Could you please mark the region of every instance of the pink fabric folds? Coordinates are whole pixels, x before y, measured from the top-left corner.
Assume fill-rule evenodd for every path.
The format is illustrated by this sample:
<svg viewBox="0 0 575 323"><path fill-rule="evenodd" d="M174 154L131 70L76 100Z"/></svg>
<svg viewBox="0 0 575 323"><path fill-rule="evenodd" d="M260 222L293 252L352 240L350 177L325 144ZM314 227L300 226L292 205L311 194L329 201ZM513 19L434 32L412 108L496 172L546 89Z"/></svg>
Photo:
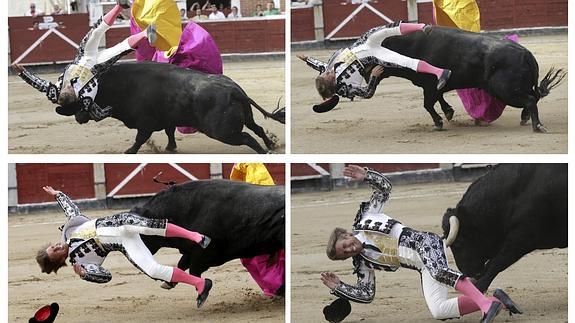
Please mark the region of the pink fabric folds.
<svg viewBox="0 0 575 323"><path fill-rule="evenodd" d="M280 288L284 285L285 265L285 249L281 249L276 255L271 264L269 262L273 255L262 255L249 258L242 258L241 261L242 265L246 268L252 277L260 287L266 296L272 296L277 295Z"/></svg>
<svg viewBox="0 0 575 323"><path fill-rule="evenodd" d="M484 90L477 88L473 88L469 89L458 89L457 92L467 113L474 119L483 121L490 123L498 119L501 115L506 106L504 103L493 97ZM510 35L503 38L516 42L518 41L518 35Z"/></svg>
<svg viewBox="0 0 575 323"><path fill-rule="evenodd" d="M168 58L165 56L164 51L158 50L152 47L146 42L141 42L135 51L137 61L145 60L173 64L180 67L192 69L209 74L223 74L223 68L221 55L217 46L210 34L200 26L191 20L190 20L184 29L182 33L178 47L175 53ZM183 134L191 134L197 132L197 129L190 127L177 127L178 131ZM130 24L131 34L135 34L142 31L132 18Z"/></svg>

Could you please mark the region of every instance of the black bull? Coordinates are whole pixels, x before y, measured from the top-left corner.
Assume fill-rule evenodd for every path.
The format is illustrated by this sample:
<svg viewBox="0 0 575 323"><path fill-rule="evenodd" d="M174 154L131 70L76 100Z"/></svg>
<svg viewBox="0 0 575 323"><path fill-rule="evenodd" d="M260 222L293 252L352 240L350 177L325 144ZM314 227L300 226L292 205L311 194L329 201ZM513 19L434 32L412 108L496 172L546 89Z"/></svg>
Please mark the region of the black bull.
<svg viewBox="0 0 575 323"><path fill-rule="evenodd" d="M442 226L446 237L450 230L449 217L456 216L459 221L459 232L451 245L451 249L458 267L465 275L476 279L476 285L480 290L485 291L499 272L503 271L525 255L537 249L563 248L567 246L568 227L567 222L567 197L568 191L567 164L502 164L496 166L485 175L472 183L455 209L448 209L443 217ZM451 226L452 231L456 225Z"/></svg>
<svg viewBox="0 0 575 323"><path fill-rule="evenodd" d="M480 88L507 105L523 109L521 124L525 124L531 116L534 131L547 132L539 120L537 102L543 97L549 94L550 90L561 82L565 74L560 70L555 72L551 68L538 86L539 70L538 63L530 51L518 44L508 40L501 40L491 36L444 27L432 27L429 33L417 32L402 36L389 37L382 42L383 46L403 55L423 60L438 67L450 69L452 73L445 87L441 91L436 90L437 80L435 75L420 73L404 68L386 67L380 79L392 76L402 77L411 80L413 84L424 89L424 106L433 119L435 130L441 130L443 126L442 118L433 108L438 100L447 119L451 121L454 111L442 97L443 93L454 89L473 88ZM364 70L364 76L368 77L371 70L371 66Z"/></svg>
<svg viewBox="0 0 575 323"><path fill-rule="evenodd" d="M190 274L199 276L210 267L219 266L233 259L251 257L264 254L274 254L285 247L285 195L283 186L263 186L225 180L204 180L175 185L158 193L143 205L134 207L131 211L149 218L166 218L171 222L183 227L209 236L212 240L208 248L202 249L198 244L184 239L142 235L141 238L153 254L163 247L176 248L183 254L177 266L183 270L189 269Z"/></svg>
<svg viewBox="0 0 575 323"><path fill-rule="evenodd" d="M112 117L122 121L129 129L137 129L137 136L134 144L125 153L136 153L155 131L165 130L169 140L165 150L172 151L176 149L174 134L177 126L192 126L209 137L230 145L246 145L259 153L267 152L251 135L243 131L244 125L262 139L269 150L273 150L275 145L262 128L254 122L251 104L265 116L284 123L283 111L268 113L247 96L241 87L228 77L223 75L211 75L189 69L180 68L174 65L149 62L115 64L99 77L99 87L95 101L101 108L112 106ZM81 108L81 104L58 108L59 114L74 115L79 124L90 121L89 113Z"/></svg>

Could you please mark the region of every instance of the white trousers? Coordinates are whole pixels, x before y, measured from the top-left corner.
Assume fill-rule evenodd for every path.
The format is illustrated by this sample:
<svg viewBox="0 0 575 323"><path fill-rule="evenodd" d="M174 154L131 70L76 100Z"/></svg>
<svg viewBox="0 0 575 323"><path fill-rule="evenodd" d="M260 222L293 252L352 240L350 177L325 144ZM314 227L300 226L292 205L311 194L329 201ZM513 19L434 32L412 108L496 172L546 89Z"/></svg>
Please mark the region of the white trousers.
<svg viewBox="0 0 575 323"><path fill-rule="evenodd" d="M381 46L383 40L388 37L401 35L400 26L392 28L381 28L369 35L364 43L351 49L351 50L358 58L375 57L384 62L390 63L417 71L417 67L420 60L411 58L400 54Z"/></svg>
<svg viewBox="0 0 575 323"><path fill-rule="evenodd" d="M126 39L112 47L99 51L98 52L99 45L105 34L111 27L102 20L100 24L93 30L84 47L84 55L80 60L78 65L80 65L90 69L95 65L103 63L127 50L131 49Z"/></svg>
<svg viewBox="0 0 575 323"><path fill-rule="evenodd" d="M116 227L102 227L96 229L98 237L101 243L118 243L122 245L124 249L126 257L139 269L152 278L165 281L170 283L173 272L173 267L162 265L156 262L153 256L141 239L139 234L150 235L165 236L166 232L166 228L152 228L135 225L124 225Z"/></svg>
<svg viewBox="0 0 575 323"><path fill-rule="evenodd" d="M461 316L459 310L457 297L448 299L448 287L436 281L424 266L421 270L421 275L423 294L430 312L434 318L439 320L459 317Z"/></svg>

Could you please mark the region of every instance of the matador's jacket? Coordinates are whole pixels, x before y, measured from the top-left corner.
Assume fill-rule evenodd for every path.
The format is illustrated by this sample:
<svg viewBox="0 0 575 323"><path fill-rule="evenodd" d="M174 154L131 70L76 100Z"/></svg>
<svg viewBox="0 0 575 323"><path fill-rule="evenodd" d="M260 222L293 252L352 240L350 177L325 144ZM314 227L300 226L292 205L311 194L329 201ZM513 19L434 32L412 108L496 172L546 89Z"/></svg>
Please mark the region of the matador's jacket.
<svg viewBox="0 0 575 323"><path fill-rule="evenodd" d="M126 212L117 214L107 217L95 219L90 219L83 215L77 206L64 193L59 192L55 198L64 211L68 220L61 228L61 239L69 245L69 259L72 264L79 264L84 270L86 274L81 278L87 281L98 283L108 283L112 278L111 272L101 266L109 252L114 251L121 251L137 268L141 269L131 258L119 241L114 241L114 237L106 234L124 225L131 225L159 229L165 229L167 224L167 219L148 219L132 213Z"/></svg>
<svg viewBox="0 0 575 323"><path fill-rule="evenodd" d="M399 26L399 21L385 26L376 27L371 29L360 37L354 44L349 47L341 49L335 52L326 63L315 58L309 57L306 60L307 65L322 73L331 70L335 71L336 85L336 94L352 99L356 96L367 98L372 98L379 83L379 78L374 76L370 76L366 86L361 86L364 79L363 73L366 66L377 65L398 67L397 64L406 65L410 65L402 61L406 58L397 58L398 54L388 49L381 47L381 41L387 37L396 35L400 35ZM375 40L370 43L373 37Z"/></svg>
<svg viewBox="0 0 575 323"><path fill-rule="evenodd" d="M381 212L381 210L389 198L392 186L389 180L380 173L367 169L364 180L371 185L374 191L369 201L361 203L353 225L352 234L363 243L363 249L360 254L353 257L354 272L357 276L356 286L340 282L332 292L339 297L362 303L368 303L372 301L375 295L375 274L374 270L395 271L402 267L420 271L428 270L433 279L442 284L453 287L462 274L449 268L446 260L443 242L440 237L433 233L417 231L403 225L396 220Z"/></svg>

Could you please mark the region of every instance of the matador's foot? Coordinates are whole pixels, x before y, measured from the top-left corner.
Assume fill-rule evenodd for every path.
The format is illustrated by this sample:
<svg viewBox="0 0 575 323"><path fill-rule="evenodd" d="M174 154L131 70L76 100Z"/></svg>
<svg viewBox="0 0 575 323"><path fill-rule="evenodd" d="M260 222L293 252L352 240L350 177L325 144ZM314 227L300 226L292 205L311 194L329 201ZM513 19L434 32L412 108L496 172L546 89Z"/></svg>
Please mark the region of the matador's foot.
<svg viewBox="0 0 575 323"><path fill-rule="evenodd" d="M202 239L199 243L202 248L205 249L207 248L211 241L211 240L212 239L207 236L203 235Z"/></svg>
<svg viewBox="0 0 575 323"><path fill-rule="evenodd" d="M202 292L198 295L197 300L197 307L199 308L204 304L207 299L209 295L209 291L211 290L212 286L213 285L211 280L206 278L205 280L205 284Z"/></svg>
<svg viewBox="0 0 575 323"><path fill-rule="evenodd" d="M130 8L130 4L129 0L117 0L117 4L121 6L122 8L126 9Z"/></svg>

